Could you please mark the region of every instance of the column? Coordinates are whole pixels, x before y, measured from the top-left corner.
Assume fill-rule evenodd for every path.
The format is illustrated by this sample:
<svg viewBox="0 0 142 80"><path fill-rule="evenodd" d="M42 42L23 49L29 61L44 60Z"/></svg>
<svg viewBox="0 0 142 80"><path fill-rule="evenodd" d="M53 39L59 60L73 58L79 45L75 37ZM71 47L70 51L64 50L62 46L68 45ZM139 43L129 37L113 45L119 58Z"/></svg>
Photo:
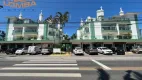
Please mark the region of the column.
<svg viewBox="0 0 142 80"><path fill-rule="evenodd" d="M90 43L90 47L93 47L93 45L94 44Z"/></svg>
<svg viewBox="0 0 142 80"><path fill-rule="evenodd" d="M7 46L7 49L9 49L9 43Z"/></svg>
<svg viewBox="0 0 142 80"><path fill-rule="evenodd" d="M15 48L17 48L17 44L15 44Z"/></svg>
<svg viewBox="0 0 142 80"><path fill-rule="evenodd" d="M23 43L23 47L26 47L25 43L24 45Z"/></svg>
<svg viewBox="0 0 142 80"><path fill-rule="evenodd" d="M1 49L1 43L0 45L0 51Z"/></svg>

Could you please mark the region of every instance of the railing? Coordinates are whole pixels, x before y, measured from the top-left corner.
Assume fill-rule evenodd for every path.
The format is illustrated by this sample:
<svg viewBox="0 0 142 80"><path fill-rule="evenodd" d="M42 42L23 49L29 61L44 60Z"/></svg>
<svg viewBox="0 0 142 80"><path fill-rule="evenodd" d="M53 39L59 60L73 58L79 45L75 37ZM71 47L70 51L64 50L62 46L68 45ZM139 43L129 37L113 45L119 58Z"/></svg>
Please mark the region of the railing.
<svg viewBox="0 0 142 80"><path fill-rule="evenodd" d="M133 39L142 39L142 37L140 38L138 36L134 35L133 36L129 35L116 35L118 36L110 35L103 35L105 36L99 35L101 36L89 36L87 37L91 37L89 38L88 39L92 40L93 39L90 39L92 37L94 37L93 41L94 40L128 40L131 39L129 40ZM78 38L79 39L83 37L81 36L77 36L76 40ZM84 38L83 38L84 40L86 39Z"/></svg>
<svg viewBox="0 0 142 80"><path fill-rule="evenodd" d="M14 27L38 27L38 24L34 23L36 24L14 24Z"/></svg>
<svg viewBox="0 0 142 80"><path fill-rule="evenodd" d="M124 32L131 33L133 31L129 30L119 30L121 34L121 32Z"/></svg>
<svg viewBox="0 0 142 80"><path fill-rule="evenodd" d="M22 34L22 30L16 30L18 31L13 31L13 34Z"/></svg>
<svg viewBox="0 0 142 80"><path fill-rule="evenodd" d="M37 30L25 30L25 34L30 34L28 33L33 34L37 34L38 33Z"/></svg>

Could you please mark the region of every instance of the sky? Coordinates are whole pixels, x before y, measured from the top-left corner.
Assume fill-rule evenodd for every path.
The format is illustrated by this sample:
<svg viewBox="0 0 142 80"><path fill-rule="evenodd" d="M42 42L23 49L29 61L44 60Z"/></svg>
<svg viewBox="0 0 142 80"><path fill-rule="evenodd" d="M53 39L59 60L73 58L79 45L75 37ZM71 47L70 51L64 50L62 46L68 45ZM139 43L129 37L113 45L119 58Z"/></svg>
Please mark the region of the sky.
<svg viewBox="0 0 142 80"><path fill-rule="evenodd" d="M43 11L44 19L45 19L51 15L56 15L56 12L61 12L63 13L67 11L71 14L70 15L69 22L78 22L76 23L66 23L65 27L64 28L64 33L66 33L71 36L74 32L75 34L80 24L81 17L84 20L86 20L87 17L90 16L94 18L96 17L96 11L101 8L99 7L102 6L105 13L105 18L110 17L115 15L119 15L120 7L122 7L122 8L125 13L130 12L140 12L141 14L142 8L140 6L142 5L142 1L140 0L132 0L134 1L126 0L92 0L35 0L36 4L36 6L34 6L27 8L19 8L21 9L13 8L5 6L4 7L3 9L0 9L0 30L6 30L6 21L7 21L6 17L9 16L18 16L20 12L19 10L21 10L23 15L23 18L30 18L36 21L38 20L39 14L41 10ZM0 0L0 5L3 5L3 0ZM139 26L141 29L141 23L139 20ZM140 13L139 18L140 20L142 17ZM15 9L18 11L13 11ZM25 11L22 10L26 9L25 10ZM33 10L35 11L32 11Z"/></svg>

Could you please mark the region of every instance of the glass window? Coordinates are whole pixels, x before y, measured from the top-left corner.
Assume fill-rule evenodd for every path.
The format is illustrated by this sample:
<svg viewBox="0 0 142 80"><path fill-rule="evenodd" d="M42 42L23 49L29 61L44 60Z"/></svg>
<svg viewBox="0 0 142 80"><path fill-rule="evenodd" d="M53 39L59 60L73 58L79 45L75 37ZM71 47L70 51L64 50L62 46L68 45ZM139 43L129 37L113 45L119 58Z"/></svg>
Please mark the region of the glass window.
<svg viewBox="0 0 142 80"><path fill-rule="evenodd" d="M89 28L87 26L85 29L85 33L89 33Z"/></svg>

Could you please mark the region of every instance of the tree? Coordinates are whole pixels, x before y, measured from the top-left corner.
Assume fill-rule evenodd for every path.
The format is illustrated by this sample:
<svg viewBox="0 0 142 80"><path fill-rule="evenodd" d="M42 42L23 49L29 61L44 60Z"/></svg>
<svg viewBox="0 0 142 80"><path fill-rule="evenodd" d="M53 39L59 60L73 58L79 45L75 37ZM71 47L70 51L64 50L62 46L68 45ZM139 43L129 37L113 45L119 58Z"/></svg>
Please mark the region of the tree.
<svg viewBox="0 0 142 80"><path fill-rule="evenodd" d="M75 33L71 36L71 39L76 39L77 37Z"/></svg>
<svg viewBox="0 0 142 80"><path fill-rule="evenodd" d="M69 12L65 12L63 15L61 12L57 12L56 14L57 18L56 16L56 21L59 21L57 22L63 26L61 27L65 27L65 23L67 23L69 18Z"/></svg>
<svg viewBox="0 0 142 80"><path fill-rule="evenodd" d="M1 40L5 40L6 33L5 32L0 30L0 36Z"/></svg>

